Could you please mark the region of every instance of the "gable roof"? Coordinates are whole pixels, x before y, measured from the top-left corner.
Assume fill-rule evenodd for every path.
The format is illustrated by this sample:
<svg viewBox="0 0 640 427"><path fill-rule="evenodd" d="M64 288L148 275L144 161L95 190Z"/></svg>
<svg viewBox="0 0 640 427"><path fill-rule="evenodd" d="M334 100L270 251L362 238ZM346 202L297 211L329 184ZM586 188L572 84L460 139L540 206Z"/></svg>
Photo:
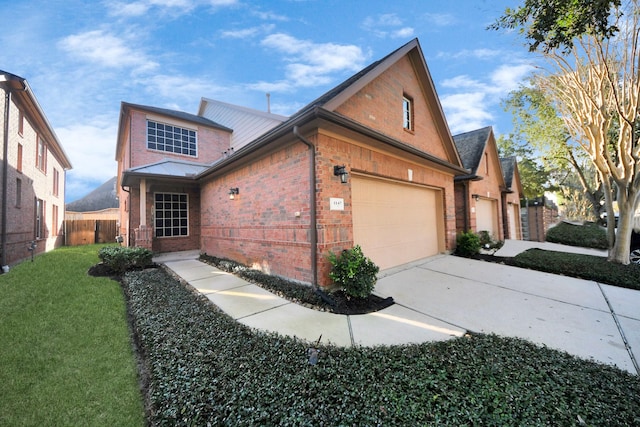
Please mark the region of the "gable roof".
<svg viewBox="0 0 640 427"><path fill-rule="evenodd" d="M458 151L464 167L470 170L473 175L476 175L484 152L490 136L492 132L492 126L488 126L483 128L452 136Z"/></svg>
<svg viewBox="0 0 640 427"><path fill-rule="evenodd" d="M233 130L231 137L231 147L236 150L247 144L275 127L288 120L288 117L231 104L202 97L198 112L198 116L209 118Z"/></svg>
<svg viewBox="0 0 640 427"><path fill-rule="evenodd" d="M316 119L351 129L362 134L369 136L383 143L426 160L437 167L455 174L466 174L470 171L465 170L456 149L440 104L417 38L413 40L362 70L308 104L281 124L235 151L233 155L215 164L198 177L203 177L220 172L226 168L272 143L291 134L300 127ZM404 143L365 126L333 111L355 93L380 75L405 56L409 57L413 63L429 104L434 112L436 128L445 145L449 159L445 160L424 152Z"/></svg>
<svg viewBox="0 0 640 427"><path fill-rule="evenodd" d="M514 184L518 192L522 198L523 192L522 184L519 178L519 174L517 164L517 160L515 156L511 156L509 157L500 159L502 169L506 188L514 191Z"/></svg>
<svg viewBox="0 0 640 427"><path fill-rule="evenodd" d="M32 124L45 139L47 143L48 150L53 153L56 158L60 163L64 170L71 170L72 166L68 157L62 145L35 96L26 79L6 71L0 70L0 86L4 86L11 91L13 97L17 99Z"/></svg>

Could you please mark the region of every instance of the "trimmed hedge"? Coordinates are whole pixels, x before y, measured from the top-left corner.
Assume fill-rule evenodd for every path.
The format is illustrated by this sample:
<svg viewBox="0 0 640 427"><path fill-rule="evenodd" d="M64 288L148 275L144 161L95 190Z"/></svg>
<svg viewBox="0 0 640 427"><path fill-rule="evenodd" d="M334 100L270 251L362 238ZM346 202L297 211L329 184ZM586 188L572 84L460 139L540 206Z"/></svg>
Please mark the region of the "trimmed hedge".
<svg viewBox="0 0 640 427"><path fill-rule="evenodd" d="M556 243L587 248L604 249L608 249L606 230L600 226L594 223L586 223L582 225L576 225L563 221L548 230L546 236L546 241Z"/></svg>
<svg viewBox="0 0 640 427"><path fill-rule="evenodd" d="M133 269L144 268L152 265L152 260L153 254L149 249L137 247L105 246L100 249L98 253L98 256L103 263L119 274Z"/></svg>
<svg viewBox="0 0 640 427"><path fill-rule="evenodd" d="M550 251L539 249L530 249L515 256L511 262L515 266L589 280L625 288L640 290L640 265L634 264L625 265L609 262L605 257Z"/></svg>
<svg viewBox="0 0 640 427"><path fill-rule="evenodd" d="M122 280L133 328L147 374L148 424L153 425L299 425L578 425L582 419L587 425L640 425L640 379L616 368L587 361L518 339L502 338L492 335L472 335L443 342L376 348L344 348L321 344L318 364L310 366L307 353L308 343L272 334L259 333L235 321L160 268L127 273Z"/></svg>

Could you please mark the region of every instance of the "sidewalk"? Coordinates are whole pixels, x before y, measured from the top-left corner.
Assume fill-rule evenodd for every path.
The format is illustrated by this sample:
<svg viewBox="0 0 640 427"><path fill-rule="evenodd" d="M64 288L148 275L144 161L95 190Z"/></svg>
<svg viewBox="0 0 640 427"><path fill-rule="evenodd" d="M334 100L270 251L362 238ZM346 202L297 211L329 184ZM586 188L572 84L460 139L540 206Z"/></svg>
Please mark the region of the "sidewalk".
<svg viewBox="0 0 640 427"><path fill-rule="evenodd" d="M348 316L322 312L300 306L230 274L197 260L196 252L163 254L153 260L164 264L233 318L250 327L296 337L313 343L322 335L321 342L344 346L369 346L402 344L444 340L464 335L468 331L489 333L522 338L584 358L606 363L637 374L637 362L633 357L633 350L640 353L640 292L572 278L447 255L437 256L381 273L374 293L383 297L392 296L396 304L376 313ZM507 242L503 248L514 247Z"/></svg>

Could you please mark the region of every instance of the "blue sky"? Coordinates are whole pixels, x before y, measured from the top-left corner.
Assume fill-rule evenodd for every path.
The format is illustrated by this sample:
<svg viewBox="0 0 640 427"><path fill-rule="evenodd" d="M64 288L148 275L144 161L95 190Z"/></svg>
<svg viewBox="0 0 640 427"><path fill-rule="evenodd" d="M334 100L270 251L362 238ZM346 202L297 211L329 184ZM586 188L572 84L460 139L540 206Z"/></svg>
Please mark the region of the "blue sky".
<svg viewBox="0 0 640 427"><path fill-rule="evenodd" d="M124 101L196 113L202 96L266 111L266 93L271 93L271 112L289 115L364 67L418 37L453 135L492 124L497 135L511 131L511 117L501 109L500 101L525 78L535 60L516 35L485 30L508 7L516 7L521 0L393 0L344 1L300 0L255 1L251 0L32 0L16 1L0 0L0 47L0 69L26 77L75 168L67 173L66 203L78 199L116 174L115 149L120 101Z"/></svg>

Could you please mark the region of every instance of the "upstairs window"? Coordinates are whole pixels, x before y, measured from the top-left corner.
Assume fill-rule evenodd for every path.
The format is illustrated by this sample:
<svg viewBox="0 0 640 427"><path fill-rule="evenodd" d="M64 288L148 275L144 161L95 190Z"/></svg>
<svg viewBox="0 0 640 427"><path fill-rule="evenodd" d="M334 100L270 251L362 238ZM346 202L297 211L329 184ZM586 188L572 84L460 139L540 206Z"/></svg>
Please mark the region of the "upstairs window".
<svg viewBox="0 0 640 427"><path fill-rule="evenodd" d="M23 148L22 144L18 144L17 149L17 162L16 169L18 172L22 172L23 166L22 164L23 160Z"/></svg>
<svg viewBox="0 0 640 427"><path fill-rule="evenodd" d="M403 127L405 130L414 131L413 108L413 99L405 95L404 95L402 101L403 105Z"/></svg>
<svg viewBox="0 0 640 427"><path fill-rule="evenodd" d="M18 120L18 134L22 136L24 131L24 116L22 111L19 111Z"/></svg>
<svg viewBox="0 0 640 427"><path fill-rule="evenodd" d="M37 141L36 165L37 168L44 172L46 172L47 148L45 143L43 139L38 136Z"/></svg>
<svg viewBox="0 0 640 427"><path fill-rule="evenodd" d="M60 175L58 170L55 168L53 168L53 195L57 197L58 195L59 197L59 179Z"/></svg>
<svg viewBox="0 0 640 427"><path fill-rule="evenodd" d="M197 157L197 132L193 130L148 120L147 123L147 148L149 149Z"/></svg>

